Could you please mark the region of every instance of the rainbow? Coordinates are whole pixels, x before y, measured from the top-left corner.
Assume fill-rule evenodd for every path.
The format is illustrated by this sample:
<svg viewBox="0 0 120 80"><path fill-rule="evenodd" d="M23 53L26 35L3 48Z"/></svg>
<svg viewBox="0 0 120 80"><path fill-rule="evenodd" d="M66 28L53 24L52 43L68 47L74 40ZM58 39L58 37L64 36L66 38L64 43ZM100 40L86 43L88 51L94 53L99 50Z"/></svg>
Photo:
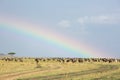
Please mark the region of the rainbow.
<svg viewBox="0 0 120 80"><path fill-rule="evenodd" d="M65 50L66 52L71 53L78 56L79 57L105 57L105 54L102 52L101 52L94 48L94 49L90 46L89 46L86 44L79 41L73 39L67 36L65 36L59 33L49 29L45 28L44 29L42 25L37 25L32 23L28 23L27 21L12 19L13 18L7 19L9 18L0 18L0 27L1 27L14 32L16 33L20 33L22 35L26 36L30 36L32 38L40 40L44 40L43 41L48 43L55 47L57 47L61 49L61 50Z"/></svg>

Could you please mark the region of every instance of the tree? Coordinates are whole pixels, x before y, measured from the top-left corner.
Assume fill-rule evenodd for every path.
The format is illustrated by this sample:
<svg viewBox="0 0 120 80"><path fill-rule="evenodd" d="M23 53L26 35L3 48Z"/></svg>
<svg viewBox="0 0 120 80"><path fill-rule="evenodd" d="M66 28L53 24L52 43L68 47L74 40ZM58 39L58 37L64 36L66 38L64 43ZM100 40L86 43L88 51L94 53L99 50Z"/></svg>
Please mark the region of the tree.
<svg viewBox="0 0 120 80"><path fill-rule="evenodd" d="M12 56L16 54L15 52L10 52L7 54Z"/></svg>

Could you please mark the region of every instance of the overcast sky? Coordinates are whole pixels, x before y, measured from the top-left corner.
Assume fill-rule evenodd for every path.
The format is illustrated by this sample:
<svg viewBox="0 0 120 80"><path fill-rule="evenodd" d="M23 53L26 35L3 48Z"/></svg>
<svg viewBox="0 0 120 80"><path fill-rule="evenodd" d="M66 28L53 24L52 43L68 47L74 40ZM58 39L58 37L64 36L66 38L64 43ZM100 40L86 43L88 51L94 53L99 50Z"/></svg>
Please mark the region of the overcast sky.
<svg viewBox="0 0 120 80"><path fill-rule="evenodd" d="M61 34L65 35L65 37L69 36L70 38L86 43L86 44L91 46L96 49L96 48L102 51L108 55L112 57L120 57L120 0L0 0L0 17L2 17L6 16L11 18L15 18L28 21L29 22L31 22L35 24L46 25L45 28L53 30ZM3 31L0 27L0 33L1 31L0 38L0 53L7 53L12 51L17 53L17 56L38 56L42 57L46 56L69 57L67 56L73 57L77 56L80 57L80 56L73 54L62 54L61 56L62 49L60 53L59 51L54 54L47 49L48 45L35 39L31 39L23 36L19 36L25 39L23 40L15 39L15 40L10 36L17 36L20 34L16 34L6 30ZM29 40L30 41L26 43L24 40Z"/></svg>

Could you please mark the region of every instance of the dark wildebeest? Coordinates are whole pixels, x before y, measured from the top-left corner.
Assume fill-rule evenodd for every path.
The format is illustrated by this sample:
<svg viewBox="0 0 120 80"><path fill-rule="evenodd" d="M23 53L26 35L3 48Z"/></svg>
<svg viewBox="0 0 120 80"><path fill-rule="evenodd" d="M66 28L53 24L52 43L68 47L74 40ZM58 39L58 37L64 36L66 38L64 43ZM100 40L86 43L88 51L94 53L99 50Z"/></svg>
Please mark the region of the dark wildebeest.
<svg viewBox="0 0 120 80"><path fill-rule="evenodd" d="M39 62L39 61L36 57L35 60L36 64L40 63Z"/></svg>

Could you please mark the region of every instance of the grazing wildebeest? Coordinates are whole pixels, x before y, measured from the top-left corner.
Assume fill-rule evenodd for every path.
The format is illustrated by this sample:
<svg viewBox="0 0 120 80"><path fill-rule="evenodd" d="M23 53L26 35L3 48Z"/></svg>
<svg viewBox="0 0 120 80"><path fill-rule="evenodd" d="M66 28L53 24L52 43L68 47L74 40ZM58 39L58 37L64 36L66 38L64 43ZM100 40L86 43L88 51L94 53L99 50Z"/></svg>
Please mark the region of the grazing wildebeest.
<svg viewBox="0 0 120 80"><path fill-rule="evenodd" d="M39 61L36 57L35 60L36 64L40 63L39 62Z"/></svg>
<svg viewBox="0 0 120 80"><path fill-rule="evenodd" d="M20 61L18 62L23 62L22 58L17 59Z"/></svg>
<svg viewBox="0 0 120 80"><path fill-rule="evenodd" d="M82 63L83 61L82 57L81 59L80 57L78 60L79 63Z"/></svg>

